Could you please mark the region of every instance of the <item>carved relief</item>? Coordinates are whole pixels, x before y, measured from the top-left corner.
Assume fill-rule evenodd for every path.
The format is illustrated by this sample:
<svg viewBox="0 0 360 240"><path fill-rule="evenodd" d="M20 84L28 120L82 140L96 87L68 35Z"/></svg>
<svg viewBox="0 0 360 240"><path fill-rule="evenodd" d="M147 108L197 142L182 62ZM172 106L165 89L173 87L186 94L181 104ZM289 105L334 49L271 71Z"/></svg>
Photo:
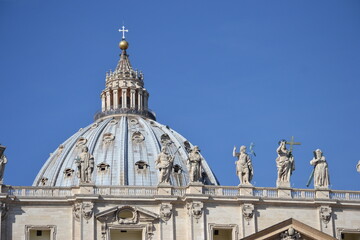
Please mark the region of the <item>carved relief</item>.
<svg viewBox="0 0 360 240"><path fill-rule="evenodd" d="M132 141L135 143L140 143L144 141L145 139L144 135L142 133L138 131L137 131L133 133L132 137Z"/></svg>
<svg viewBox="0 0 360 240"><path fill-rule="evenodd" d="M138 222L138 211L133 208L129 206L124 206L117 210L116 217L117 221L121 224L134 224Z"/></svg>
<svg viewBox="0 0 360 240"><path fill-rule="evenodd" d="M114 142L115 136L113 134L108 132L109 133L104 133L103 136L103 142L105 145L111 143L113 140Z"/></svg>
<svg viewBox="0 0 360 240"><path fill-rule="evenodd" d="M79 137L76 144L76 147L81 148L87 143L87 139L83 137Z"/></svg>
<svg viewBox="0 0 360 240"><path fill-rule="evenodd" d="M203 203L201 202L193 201L195 202L188 203L187 206L189 216L193 216L196 220L197 223L199 218L200 219L202 215L203 209Z"/></svg>
<svg viewBox="0 0 360 240"><path fill-rule="evenodd" d="M253 218L254 210L254 205L250 204L244 204L242 207L242 213L244 217L244 218L248 223L249 225L249 221Z"/></svg>
<svg viewBox="0 0 360 240"><path fill-rule="evenodd" d="M319 208L320 219L322 220L325 225L326 228L327 226L327 225L329 222L331 218L331 215L332 211L331 207L327 206L323 206Z"/></svg>
<svg viewBox="0 0 360 240"><path fill-rule="evenodd" d="M81 208L82 204L80 203L75 203L73 206L73 214L74 218L76 221L80 221L81 213Z"/></svg>
<svg viewBox="0 0 360 240"><path fill-rule="evenodd" d="M280 240L298 240L302 239L300 233L299 233L292 227L289 228L289 229L285 231L280 234Z"/></svg>
<svg viewBox="0 0 360 240"><path fill-rule="evenodd" d="M161 204L160 209L160 217L163 221L167 221L171 218L172 214L172 204L168 204L165 203Z"/></svg>
<svg viewBox="0 0 360 240"><path fill-rule="evenodd" d="M89 203L91 202L87 203L83 203L82 206L82 215L84 219L88 221L90 219L91 219L93 212L93 203Z"/></svg>

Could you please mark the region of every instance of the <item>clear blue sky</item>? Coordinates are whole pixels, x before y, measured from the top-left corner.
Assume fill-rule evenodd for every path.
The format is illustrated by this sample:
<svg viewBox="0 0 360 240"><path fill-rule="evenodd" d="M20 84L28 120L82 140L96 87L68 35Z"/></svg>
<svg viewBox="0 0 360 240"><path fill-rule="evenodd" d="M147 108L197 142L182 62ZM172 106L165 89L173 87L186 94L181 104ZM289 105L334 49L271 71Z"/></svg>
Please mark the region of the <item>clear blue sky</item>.
<svg viewBox="0 0 360 240"><path fill-rule="evenodd" d="M168 125L199 146L222 185L238 185L232 150L233 146L255 142L257 157L253 159L255 174L253 181L255 186L272 187L276 186L276 147L279 140L293 136L303 144L294 149L296 168L291 181L295 188L304 188L312 168L309 163L316 148L322 148L329 165L332 189L360 190L360 174L354 169L360 157L360 1L305 0L299 1L140 1L0 0L0 143L7 146L6 153L9 160L5 174L5 183L13 185L30 185L51 152L80 128L92 123L94 114L100 107L100 94L104 87L106 71L115 68L120 51L117 45L122 36L117 30L124 22L129 31L127 39L130 43L129 52L133 67L145 72L145 85L150 93L150 106L157 114L159 122Z"/></svg>

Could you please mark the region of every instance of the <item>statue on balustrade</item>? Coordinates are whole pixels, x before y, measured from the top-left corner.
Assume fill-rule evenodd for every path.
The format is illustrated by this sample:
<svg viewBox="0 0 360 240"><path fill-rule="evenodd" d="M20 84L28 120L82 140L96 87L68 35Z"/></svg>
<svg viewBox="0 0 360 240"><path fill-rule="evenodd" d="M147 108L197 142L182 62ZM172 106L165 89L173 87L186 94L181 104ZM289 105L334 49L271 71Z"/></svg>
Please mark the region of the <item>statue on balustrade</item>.
<svg viewBox="0 0 360 240"><path fill-rule="evenodd" d="M328 188L330 183L329 178L328 165L326 161L325 157L320 149L318 149L313 152L314 153L314 157L310 162L310 164L314 166L313 174L314 180L314 187L317 188Z"/></svg>
<svg viewBox="0 0 360 240"><path fill-rule="evenodd" d="M166 146L161 147L161 151L157 157L155 162L157 170L158 169L159 170L158 181L159 184L166 183L164 184L169 184L170 179L170 175L172 170L174 159L174 155L172 156L166 152Z"/></svg>
<svg viewBox="0 0 360 240"><path fill-rule="evenodd" d="M234 146L233 151L233 157L237 157L238 159L239 160L235 161L236 167L236 173L239 178L240 182L240 185L251 185L251 181L253 176L253 171L252 162L250 157L246 152L246 145L245 147L244 145L240 147L240 151L238 154L236 151L236 146Z"/></svg>
<svg viewBox="0 0 360 240"><path fill-rule="evenodd" d="M199 146L194 146L190 151L189 155L188 156L187 165L189 173L190 178L190 182L199 182L201 179L201 166L202 156L200 155L200 151L198 147Z"/></svg>
<svg viewBox="0 0 360 240"><path fill-rule="evenodd" d="M82 151L78 157L76 159L76 163L78 171L77 170L77 175L80 179L80 183L90 183L91 181L91 176L94 169L94 157L90 154L87 146L82 147Z"/></svg>
<svg viewBox="0 0 360 240"><path fill-rule="evenodd" d="M3 153L5 149L6 148L0 145L1 149L0 158L0 184L4 183L3 182L3 178L4 176L5 165L6 165L8 160L7 159L5 155Z"/></svg>
<svg viewBox="0 0 360 240"><path fill-rule="evenodd" d="M294 158L292 154L292 152L287 149L286 148L286 140L281 140L279 143L279 148L278 146L277 151L278 157L276 158L277 172L278 170L277 179L277 187L290 187L290 177L292 173L295 169L295 165Z"/></svg>

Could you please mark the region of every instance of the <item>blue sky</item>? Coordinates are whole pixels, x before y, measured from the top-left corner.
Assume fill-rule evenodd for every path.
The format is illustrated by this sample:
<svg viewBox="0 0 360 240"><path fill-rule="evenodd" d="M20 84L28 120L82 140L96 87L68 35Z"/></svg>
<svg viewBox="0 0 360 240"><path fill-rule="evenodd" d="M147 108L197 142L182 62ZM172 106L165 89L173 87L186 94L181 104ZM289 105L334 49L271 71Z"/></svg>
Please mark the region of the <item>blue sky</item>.
<svg viewBox="0 0 360 240"><path fill-rule="evenodd" d="M145 85L150 93L149 106L156 112L159 122L169 126L200 147L204 156L222 185L238 186L232 147L254 142L257 156L253 160L255 172L253 184L259 187L276 187L276 150L278 140L293 137L303 145L294 147L296 166L291 181L293 187L304 188L313 167L309 165L313 150L321 148L328 161L332 189L360 190L360 176L355 167L360 158L360 82L360 1L352 1L267 1L109 1L0 0L0 101L1 105L0 124L0 143L7 146L6 153L9 160L5 174L5 183L13 185L30 185L51 152L80 128L92 123L94 113L100 109L100 94L105 84L105 72L115 68L120 51L117 45L122 36L117 30L124 22L128 29L129 53L133 67L143 70L145 77Z"/></svg>

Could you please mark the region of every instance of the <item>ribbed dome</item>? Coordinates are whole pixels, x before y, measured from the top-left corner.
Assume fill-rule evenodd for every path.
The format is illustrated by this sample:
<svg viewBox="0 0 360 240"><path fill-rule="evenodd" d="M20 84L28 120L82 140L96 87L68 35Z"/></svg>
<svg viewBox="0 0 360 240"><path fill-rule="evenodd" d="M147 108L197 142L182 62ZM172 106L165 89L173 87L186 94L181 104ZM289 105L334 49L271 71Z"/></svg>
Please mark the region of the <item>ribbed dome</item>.
<svg viewBox="0 0 360 240"><path fill-rule="evenodd" d="M42 168L34 181L33 186L67 186L78 185L79 181L75 159L80 153L83 146L88 146L89 152L94 156L95 166L92 176L92 182L96 185L115 185L146 186L156 186L158 183L158 173L155 167L155 160L160 151L162 145L170 143L168 149L168 153L174 153L180 147L179 151L175 155L173 171L170 180L172 185L177 186L183 186L187 185L189 181L188 170L186 164L189 148L193 146L182 136L170 128L155 121L138 115L116 115L101 119L94 123L80 130L64 142L59 147L49 158ZM203 181L205 184L216 185L218 184L214 175L204 159L202 162L203 176Z"/></svg>
<svg viewBox="0 0 360 240"><path fill-rule="evenodd" d="M79 184L77 160L85 145L94 159L94 167L91 177L91 183L98 185L105 185L156 186L158 182L158 172L155 166L155 161L162 146L166 146L167 152L175 155L172 172L170 178L170 183L175 186L186 186L189 181L187 162L189 151L193 146L182 136L168 127L156 122L155 114L148 107L149 94L144 87L144 74L140 71L132 69L125 47L121 53L120 59L114 71L106 74L105 88L101 94L101 111L96 114L94 123L80 130L62 144L58 148L49 158L35 179L33 186L70 186ZM201 163L202 175L201 179L205 184L218 185L216 178L204 159ZM123 25L122 32L126 31Z"/></svg>

